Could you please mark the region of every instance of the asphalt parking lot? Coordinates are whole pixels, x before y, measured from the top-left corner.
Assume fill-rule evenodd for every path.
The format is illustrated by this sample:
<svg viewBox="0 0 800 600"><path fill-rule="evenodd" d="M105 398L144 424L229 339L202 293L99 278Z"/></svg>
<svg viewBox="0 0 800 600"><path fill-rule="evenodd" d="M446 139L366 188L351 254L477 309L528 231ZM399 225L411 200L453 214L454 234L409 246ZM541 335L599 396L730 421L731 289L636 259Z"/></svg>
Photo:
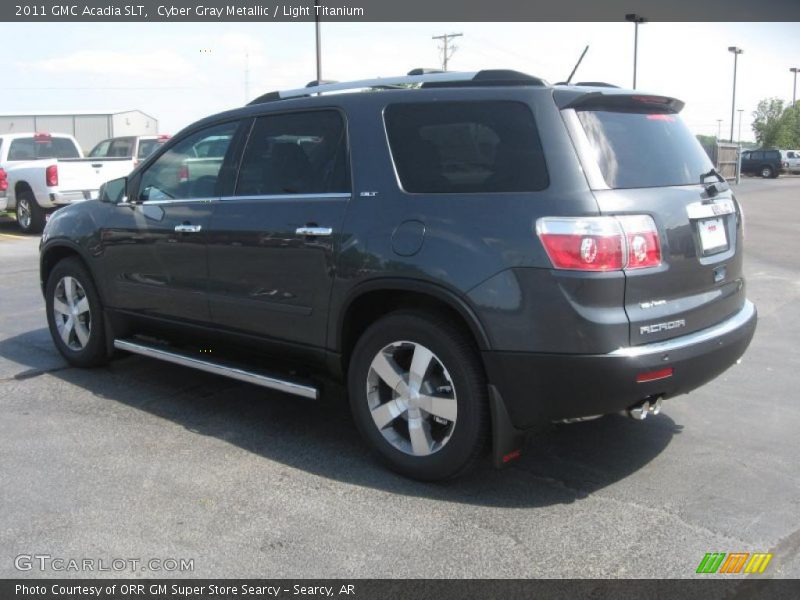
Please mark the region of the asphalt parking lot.
<svg viewBox="0 0 800 600"><path fill-rule="evenodd" d="M760 320L756 336L742 363L700 390L667 402L661 415L639 422L616 416L574 425L560 425L530 441L521 460L500 473L485 464L460 480L438 485L411 482L384 470L370 458L355 429L340 393L319 404L136 356L117 358L108 368L81 370L67 367L50 341L38 281L37 238L19 235L11 221L0 225L0 577L85 576L93 573L16 570L15 556L37 554L80 559L194 559L194 571L159 573L126 570L98 573L105 576L301 577L691 577L706 552L771 552L775 555L763 577L800 577L800 352L800 176L772 180L746 179L736 188L746 214L746 270L750 298L758 305Z"/></svg>

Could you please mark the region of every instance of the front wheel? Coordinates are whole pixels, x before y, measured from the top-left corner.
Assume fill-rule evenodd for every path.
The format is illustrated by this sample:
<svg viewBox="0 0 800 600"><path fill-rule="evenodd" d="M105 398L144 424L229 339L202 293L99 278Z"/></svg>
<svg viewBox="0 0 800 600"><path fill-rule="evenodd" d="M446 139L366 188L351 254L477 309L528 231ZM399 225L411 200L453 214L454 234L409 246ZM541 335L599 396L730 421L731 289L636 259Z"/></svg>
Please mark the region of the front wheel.
<svg viewBox="0 0 800 600"><path fill-rule="evenodd" d="M43 230L45 223L45 215L44 211L37 203L33 195L29 192L23 192L18 195L16 206L16 214L18 225L24 233L38 233Z"/></svg>
<svg viewBox="0 0 800 600"><path fill-rule="evenodd" d="M384 317L369 328L358 341L351 358L348 376L349 398L355 421L362 435L377 454L390 468L409 477L422 480L436 480L454 477L467 469L483 449L489 427L487 387L481 361L468 335L446 319L428 313L398 312Z"/></svg>
<svg viewBox="0 0 800 600"><path fill-rule="evenodd" d="M770 178L774 177L774 172L771 166L763 166L760 173L762 178Z"/></svg>
<svg viewBox="0 0 800 600"><path fill-rule="evenodd" d="M67 361L74 366L85 367L97 366L107 361L104 325L101 302L90 274L81 261L76 258L67 258L57 263L49 275L46 286L46 308L49 328L53 340L58 350Z"/></svg>

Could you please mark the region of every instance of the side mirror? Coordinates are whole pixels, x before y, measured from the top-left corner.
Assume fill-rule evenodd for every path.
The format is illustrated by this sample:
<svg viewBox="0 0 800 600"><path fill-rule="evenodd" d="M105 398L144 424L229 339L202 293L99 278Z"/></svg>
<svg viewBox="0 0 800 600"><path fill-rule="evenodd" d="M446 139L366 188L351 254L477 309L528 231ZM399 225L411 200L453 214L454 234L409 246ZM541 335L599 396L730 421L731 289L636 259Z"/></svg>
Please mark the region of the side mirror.
<svg viewBox="0 0 800 600"><path fill-rule="evenodd" d="M128 179L127 177L120 178L109 181L101 185L98 194L98 199L103 202L107 202L117 204L127 201L126 191L127 187Z"/></svg>

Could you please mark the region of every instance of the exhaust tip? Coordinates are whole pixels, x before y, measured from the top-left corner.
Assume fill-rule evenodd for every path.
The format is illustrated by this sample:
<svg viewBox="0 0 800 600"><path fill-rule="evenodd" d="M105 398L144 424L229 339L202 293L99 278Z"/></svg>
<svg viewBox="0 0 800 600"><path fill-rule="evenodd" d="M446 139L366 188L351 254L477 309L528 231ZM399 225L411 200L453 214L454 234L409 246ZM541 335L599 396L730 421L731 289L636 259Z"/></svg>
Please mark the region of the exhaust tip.
<svg viewBox="0 0 800 600"><path fill-rule="evenodd" d="M662 397L659 396L654 398L652 397L644 400L640 403L626 410L626 414L632 419L642 421L649 415L657 415L660 413L662 406Z"/></svg>

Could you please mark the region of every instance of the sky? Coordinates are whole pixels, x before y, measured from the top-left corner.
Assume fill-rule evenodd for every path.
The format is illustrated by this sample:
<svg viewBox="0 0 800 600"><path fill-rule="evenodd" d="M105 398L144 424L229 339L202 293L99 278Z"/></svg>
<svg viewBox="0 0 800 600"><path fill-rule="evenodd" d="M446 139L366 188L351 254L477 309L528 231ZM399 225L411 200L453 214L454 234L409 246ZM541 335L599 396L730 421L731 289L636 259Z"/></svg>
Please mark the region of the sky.
<svg viewBox="0 0 800 600"><path fill-rule="evenodd" d="M199 118L239 105L267 91L300 87L315 78L314 25L310 23L6 23L2 25L5 49L0 113L126 109L140 109L158 119L160 133L174 133ZM440 67L441 58L435 34L462 32L450 62L449 70L516 69L554 82L565 80L586 44L591 47L573 80L604 81L629 88L632 83L633 51L632 23L322 23L322 78L341 81L403 74L415 67ZM696 134L716 135L720 129L724 140L730 136L734 56L726 49L733 45L745 49L738 62L736 109L742 109L741 140L752 140L752 113L760 99L774 96L790 102L793 82L789 67L800 67L800 23L647 23L639 28L638 89L679 98L686 103L682 117ZM734 139L738 139L739 112L734 118Z"/></svg>

